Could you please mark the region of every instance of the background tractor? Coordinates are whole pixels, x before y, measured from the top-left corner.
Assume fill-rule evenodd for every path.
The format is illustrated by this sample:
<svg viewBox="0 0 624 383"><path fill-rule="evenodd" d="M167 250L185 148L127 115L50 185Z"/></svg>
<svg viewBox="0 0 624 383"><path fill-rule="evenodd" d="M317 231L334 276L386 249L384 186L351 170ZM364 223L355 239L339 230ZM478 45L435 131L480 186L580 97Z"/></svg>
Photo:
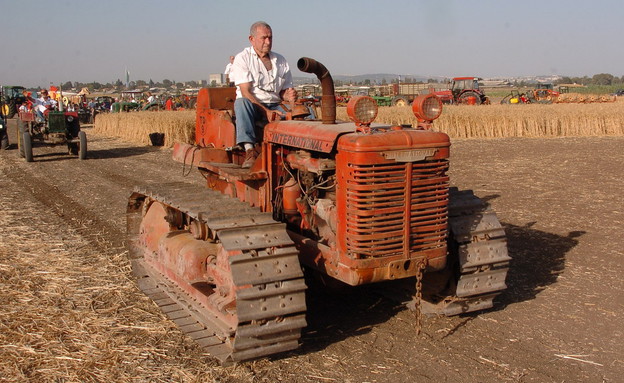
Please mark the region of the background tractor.
<svg viewBox="0 0 624 383"><path fill-rule="evenodd" d="M17 123L18 151L20 156L25 158L27 162L33 162L33 142L51 145L67 145L69 154L76 155L82 160L86 158L87 154L87 142L86 133L80 129L79 117L78 111L68 112L63 110L63 103L59 103L61 110L50 110L45 113L44 119L39 118L35 111L20 111Z"/></svg>
<svg viewBox="0 0 624 383"><path fill-rule="evenodd" d="M0 89L0 99L2 114L5 118L9 119L14 117L17 112L20 105L26 101L26 98L23 93L25 90L25 88L20 86L2 86Z"/></svg>
<svg viewBox="0 0 624 383"><path fill-rule="evenodd" d="M191 183L159 183L138 186L129 197L127 211L128 242L132 267L139 286L181 329L223 363L257 358L297 348L306 323L306 282L301 266L309 277L328 285L352 286L356 294L359 286L372 285L418 312L454 315L493 307L493 299L504 289L509 260L504 230L490 207L471 192L451 187L448 173L450 140L447 134L432 130L433 122L442 113L442 103L433 93L416 97L411 108L419 123L415 126L389 126L374 123L378 106L370 96L352 96L346 107L351 122L336 121L336 99L332 77L321 63L306 57L297 60L298 69L316 75L322 87L320 120L308 120L308 108L290 107L285 120L269 120L258 126L261 143L257 160L250 168L241 168L246 152L236 145L233 105L236 88L201 88L196 108L195 144L175 144L172 157L187 169L196 166L207 188Z"/></svg>
<svg viewBox="0 0 624 383"><path fill-rule="evenodd" d="M434 92L444 103L477 105L484 104L491 104L489 99L480 88L479 82L480 78L476 77L454 77L452 81L450 89L441 91Z"/></svg>
<svg viewBox="0 0 624 383"><path fill-rule="evenodd" d="M529 95L531 99L538 103L551 103L555 102L560 94L561 92L555 91L552 83L538 83L535 88L529 91Z"/></svg>

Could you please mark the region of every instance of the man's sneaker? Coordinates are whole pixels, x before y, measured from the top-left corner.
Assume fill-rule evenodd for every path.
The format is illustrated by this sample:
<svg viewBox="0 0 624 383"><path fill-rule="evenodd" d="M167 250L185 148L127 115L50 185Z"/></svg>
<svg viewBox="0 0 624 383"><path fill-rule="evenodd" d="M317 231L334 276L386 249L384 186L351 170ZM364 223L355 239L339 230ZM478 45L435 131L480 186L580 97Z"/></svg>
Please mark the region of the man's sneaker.
<svg viewBox="0 0 624 383"><path fill-rule="evenodd" d="M258 156L257 152L253 149L247 149L246 152L245 159L241 166L241 168L251 168Z"/></svg>

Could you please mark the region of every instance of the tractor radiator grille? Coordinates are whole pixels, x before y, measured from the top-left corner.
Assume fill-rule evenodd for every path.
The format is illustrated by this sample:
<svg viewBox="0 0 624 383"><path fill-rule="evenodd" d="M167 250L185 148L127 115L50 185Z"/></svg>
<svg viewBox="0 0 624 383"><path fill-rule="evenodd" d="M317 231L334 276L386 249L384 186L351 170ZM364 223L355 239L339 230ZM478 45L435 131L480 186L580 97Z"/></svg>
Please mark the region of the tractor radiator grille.
<svg viewBox="0 0 624 383"><path fill-rule="evenodd" d="M447 175L448 160L438 160L408 163L398 163L367 165L350 164L351 171L346 184L346 239L349 256L355 259L401 255L409 258L412 253L446 246L447 214L449 179Z"/></svg>
<svg viewBox="0 0 624 383"><path fill-rule="evenodd" d="M65 113L59 111L55 111L48 114L48 127L47 129L49 133L66 133L65 117Z"/></svg>

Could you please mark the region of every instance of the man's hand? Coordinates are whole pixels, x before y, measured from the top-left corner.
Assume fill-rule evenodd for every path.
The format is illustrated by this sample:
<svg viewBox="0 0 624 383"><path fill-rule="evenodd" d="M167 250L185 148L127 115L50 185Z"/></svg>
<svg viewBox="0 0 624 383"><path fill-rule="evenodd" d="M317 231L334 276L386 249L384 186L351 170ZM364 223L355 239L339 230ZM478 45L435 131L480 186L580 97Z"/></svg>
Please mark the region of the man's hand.
<svg viewBox="0 0 624 383"><path fill-rule="evenodd" d="M271 122L277 120L282 119L280 118L285 117L285 115L282 111L278 110L273 110L266 108L264 108L267 117L267 121Z"/></svg>
<svg viewBox="0 0 624 383"><path fill-rule="evenodd" d="M296 101L297 97L297 93L295 89L293 88L288 88L284 91L283 96L284 101L291 103L293 103Z"/></svg>

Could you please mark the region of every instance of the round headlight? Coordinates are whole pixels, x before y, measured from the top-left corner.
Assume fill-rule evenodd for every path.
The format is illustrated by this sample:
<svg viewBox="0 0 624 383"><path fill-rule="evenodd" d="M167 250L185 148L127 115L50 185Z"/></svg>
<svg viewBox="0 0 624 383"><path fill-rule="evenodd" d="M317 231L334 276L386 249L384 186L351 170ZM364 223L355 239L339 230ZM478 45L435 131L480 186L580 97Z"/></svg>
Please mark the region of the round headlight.
<svg viewBox="0 0 624 383"><path fill-rule="evenodd" d="M68 116L67 119L67 121L71 123L74 119L74 117L72 116Z"/></svg>
<svg viewBox="0 0 624 383"><path fill-rule="evenodd" d="M353 96L349 101L347 105L347 113L350 119L357 124L367 125L373 122L376 117L378 112L378 108L377 104L375 100L368 96Z"/></svg>
<svg viewBox="0 0 624 383"><path fill-rule="evenodd" d="M412 109L414 114L418 120L423 121L432 121L438 118L442 111L442 102L439 97L433 94L427 94L425 95L420 95L414 99Z"/></svg>

